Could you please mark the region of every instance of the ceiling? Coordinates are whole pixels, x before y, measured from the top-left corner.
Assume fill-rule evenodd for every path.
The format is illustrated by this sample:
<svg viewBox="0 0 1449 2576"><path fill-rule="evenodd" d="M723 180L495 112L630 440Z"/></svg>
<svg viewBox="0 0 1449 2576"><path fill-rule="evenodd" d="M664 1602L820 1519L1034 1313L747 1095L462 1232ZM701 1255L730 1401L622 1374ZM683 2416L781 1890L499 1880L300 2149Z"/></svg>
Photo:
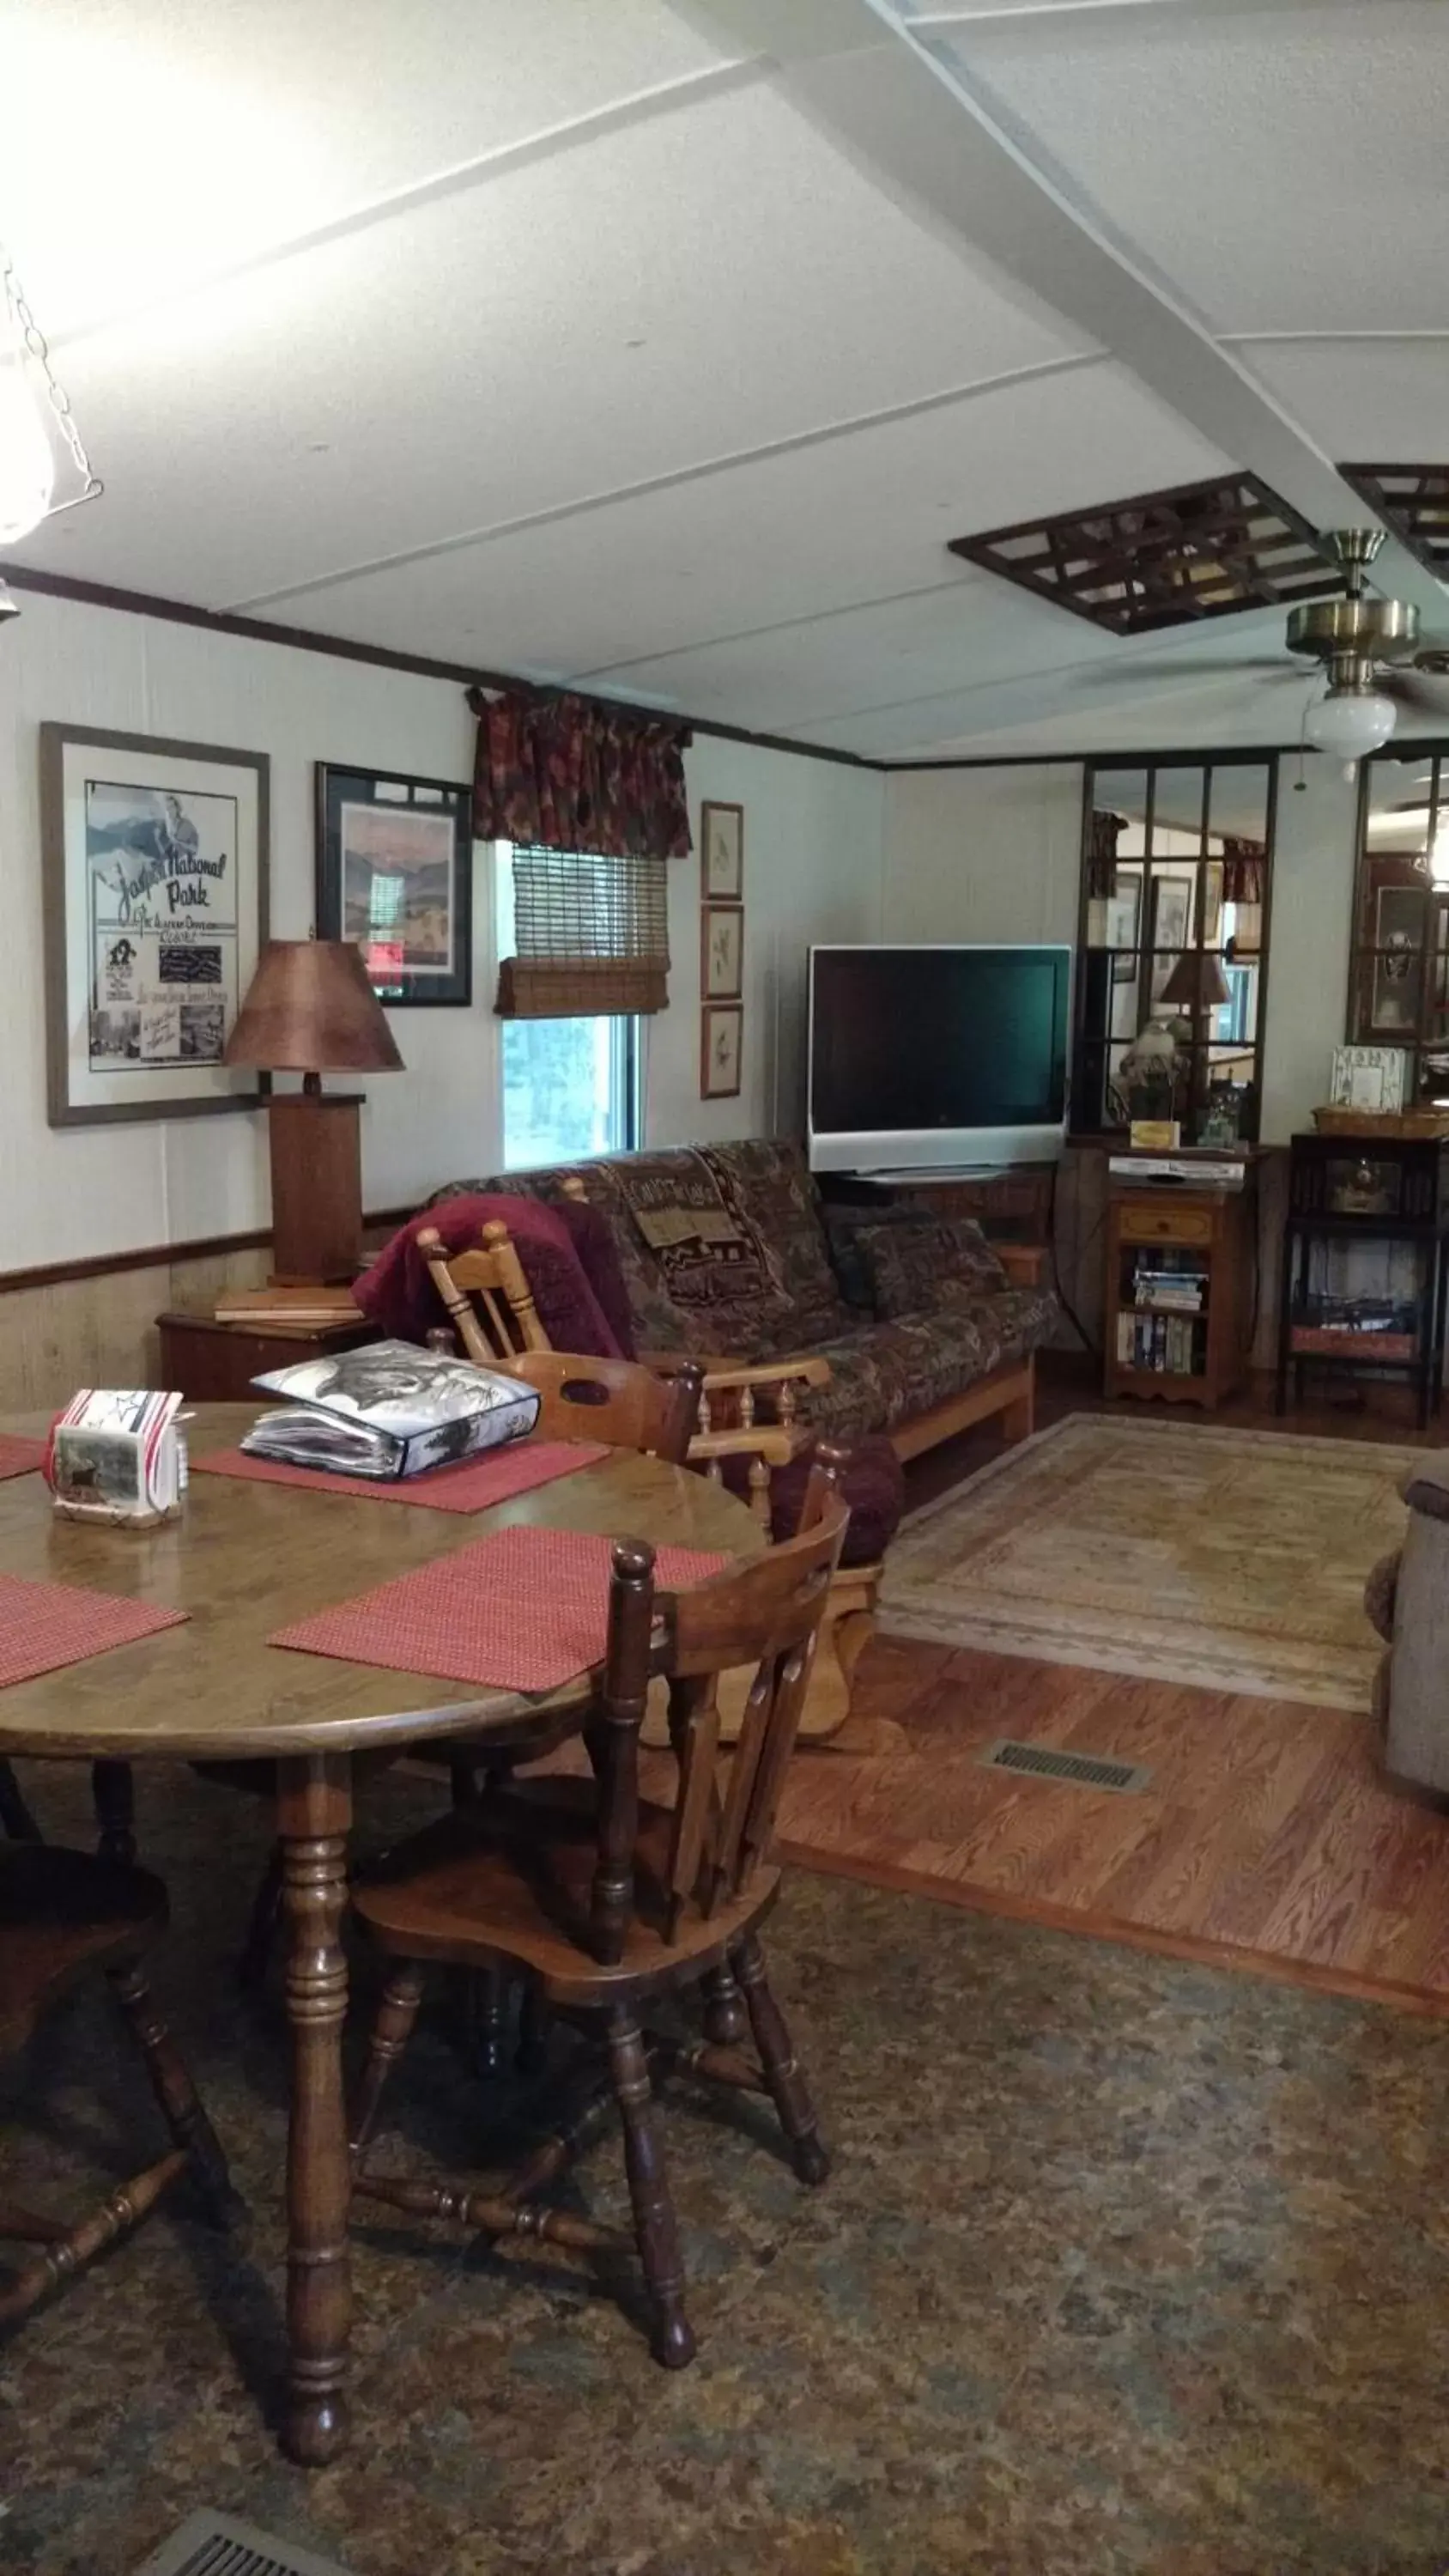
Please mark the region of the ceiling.
<svg viewBox="0 0 1449 2576"><path fill-rule="evenodd" d="M887 0L227 0L0 0L0 69L7 106L0 217L106 489L103 499L49 521L17 550L23 565L457 662L560 680L877 758L1295 739L1310 682L1192 666L1277 650L1281 611L1125 643L950 556L947 538L1248 467L1320 527L1365 521L1332 459L1449 461L1449 202L1441 180L1449 101L1449 9L1415 0L1002 0L952 7ZM1449 635L1449 602L1432 576L1391 545L1378 577Z"/></svg>

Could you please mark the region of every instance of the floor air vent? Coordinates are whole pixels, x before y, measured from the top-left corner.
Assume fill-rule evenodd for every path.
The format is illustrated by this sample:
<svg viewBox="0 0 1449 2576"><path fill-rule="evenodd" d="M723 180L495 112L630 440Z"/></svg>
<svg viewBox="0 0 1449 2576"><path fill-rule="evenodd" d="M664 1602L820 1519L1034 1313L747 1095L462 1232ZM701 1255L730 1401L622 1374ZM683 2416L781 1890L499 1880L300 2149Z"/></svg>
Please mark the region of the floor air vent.
<svg viewBox="0 0 1449 2576"><path fill-rule="evenodd" d="M1048 1745L1002 1739L986 1746L980 1758L984 1767L1095 1789L1130 1794L1142 1791L1152 1776L1147 1768L1109 1757L1081 1754Z"/></svg>
<svg viewBox="0 0 1449 2576"><path fill-rule="evenodd" d="M136 2576L350 2576L344 2567L265 2533L243 2522L204 2511L192 2515L167 2543L136 2572Z"/></svg>

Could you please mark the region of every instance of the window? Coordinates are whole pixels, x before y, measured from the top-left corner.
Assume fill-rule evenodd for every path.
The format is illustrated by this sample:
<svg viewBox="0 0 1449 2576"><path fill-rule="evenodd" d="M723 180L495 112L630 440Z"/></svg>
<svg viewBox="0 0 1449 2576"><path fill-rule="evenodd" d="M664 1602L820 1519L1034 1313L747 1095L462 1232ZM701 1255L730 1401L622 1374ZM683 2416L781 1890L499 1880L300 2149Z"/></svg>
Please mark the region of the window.
<svg viewBox="0 0 1449 2576"><path fill-rule="evenodd" d="M515 1171L633 1149L640 1142L642 1051L640 1020L637 1014L501 1018L502 1167ZM510 845L495 844L496 921L499 957L511 956L515 942L513 867Z"/></svg>
<svg viewBox="0 0 1449 2576"><path fill-rule="evenodd" d="M1072 1126L1077 1133L1112 1132L1137 1115L1176 1118L1185 1143L1255 1140L1258 1130L1276 761L1259 753L1191 762L1164 760L1123 767L1088 764L1085 782ZM1134 1044L1147 1024L1171 1033L1172 1044L1145 1079Z"/></svg>

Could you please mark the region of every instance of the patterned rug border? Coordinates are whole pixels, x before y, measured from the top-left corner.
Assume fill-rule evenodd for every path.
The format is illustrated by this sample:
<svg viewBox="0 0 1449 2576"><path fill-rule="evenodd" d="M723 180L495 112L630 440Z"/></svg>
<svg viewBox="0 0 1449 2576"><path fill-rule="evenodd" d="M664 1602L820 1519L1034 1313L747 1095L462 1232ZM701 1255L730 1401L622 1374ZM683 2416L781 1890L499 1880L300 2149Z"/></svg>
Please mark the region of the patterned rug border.
<svg viewBox="0 0 1449 2576"><path fill-rule="evenodd" d="M1044 1607L1028 1618L1015 1609L932 1609L918 1601L892 1599L889 1557L877 1620L881 1633L964 1651L975 1651L1194 1687L1237 1696L1290 1699L1367 1714L1369 1679L1327 1672L1314 1647L1278 1642L1275 1670L1266 1672L1250 1643L1237 1648L1229 1633L1220 1632L1208 1657L1196 1656L1178 1642L1157 1647L1143 1638L1121 1642L1076 1631L1068 1612L1057 1622ZM1423 1453L1407 1442L1351 1440L1157 1417L1138 1419L1077 1409L1011 1447L903 1518L900 1535L914 1534L1003 1475L1019 1470L1039 1452L1075 1433L1103 1431L1128 1446L1183 1438L1225 1448L1310 1453L1322 1463L1372 1469L1374 1459L1416 1460Z"/></svg>
<svg viewBox="0 0 1449 2576"><path fill-rule="evenodd" d="M1242 1426L1153 1417L1135 1418L1076 1409L989 1459L942 1493L906 1512L900 1524L901 1531L918 1527L961 1499L968 1491L987 1484L1069 1430L1103 1423L1126 1435L1156 1438L1187 1434L1210 1442L1269 1448L1302 1448L1346 1459L1385 1449L1421 1457L1432 1453L1410 1442L1345 1439L1300 1432L1265 1431Z"/></svg>

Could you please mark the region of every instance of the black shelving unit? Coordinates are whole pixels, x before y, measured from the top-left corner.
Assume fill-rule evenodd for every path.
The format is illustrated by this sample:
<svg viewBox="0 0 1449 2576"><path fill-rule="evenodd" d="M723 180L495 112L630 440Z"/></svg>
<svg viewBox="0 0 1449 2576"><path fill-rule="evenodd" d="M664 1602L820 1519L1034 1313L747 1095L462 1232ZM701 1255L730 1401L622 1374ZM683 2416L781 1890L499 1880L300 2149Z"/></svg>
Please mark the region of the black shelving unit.
<svg viewBox="0 0 1449 2576"><path fill-rule="evenodd" d="M1406 1377L1415 1386L1421 1426L1439 1406L1444 1363L1446 1295L1449 1290L1449 1138L1309 1133L1292 1137L1280 1294L1275 1404L1280 1415L1286 1407L1290 1371L1298 1401L1308 1366ZM1405 1245L1412 1249L1414 1280L1402 1314L1393 1313L1393 1294L1363 1300L1365 1314L1380 1308L1380 1320L1362 1330L1330 1328L1312 1297L1311 1276L1314 1247L1335 1243Z"/></svg>

